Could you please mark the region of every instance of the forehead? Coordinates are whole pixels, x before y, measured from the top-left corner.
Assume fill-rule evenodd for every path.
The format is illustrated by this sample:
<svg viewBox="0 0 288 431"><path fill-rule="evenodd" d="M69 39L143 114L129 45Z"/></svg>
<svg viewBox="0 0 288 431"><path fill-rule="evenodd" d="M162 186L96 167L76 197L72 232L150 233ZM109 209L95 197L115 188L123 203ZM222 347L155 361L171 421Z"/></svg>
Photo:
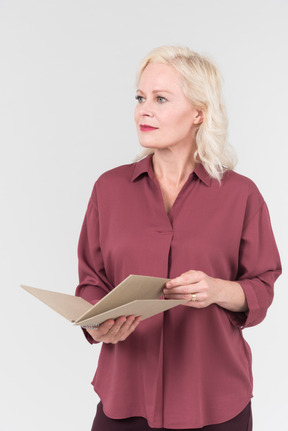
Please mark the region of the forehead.
<svg viewBox="0 0 288 431"><path fill-rule="evenodd" d="M174 67L166 64L156 63L151 63L146 66L140 77L139 84L139 88L140 90L145 88L158 87L162 89L171 90L175 90L180 88L180 84L181 78L179 74Z"/></svg>

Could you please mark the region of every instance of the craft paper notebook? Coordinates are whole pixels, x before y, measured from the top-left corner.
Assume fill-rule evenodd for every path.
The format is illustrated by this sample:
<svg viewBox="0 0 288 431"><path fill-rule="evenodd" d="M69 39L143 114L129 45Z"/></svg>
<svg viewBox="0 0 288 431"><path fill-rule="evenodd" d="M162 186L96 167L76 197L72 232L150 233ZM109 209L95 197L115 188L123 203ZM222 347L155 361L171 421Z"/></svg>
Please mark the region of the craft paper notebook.
<svg viewBox="0 0 288 431"><path fill-rule="evenodd" d="M167 310L186 302L186 300L168 300L160 299L163 295L163 288L168 279L153 277L134 275L130 275L104 297L94 305L80 297L22 285L21 287L67 319L77 325L91 325L100 324L109 319L115 319L121 316L141 316L143 320L159 313Z"/></svg>

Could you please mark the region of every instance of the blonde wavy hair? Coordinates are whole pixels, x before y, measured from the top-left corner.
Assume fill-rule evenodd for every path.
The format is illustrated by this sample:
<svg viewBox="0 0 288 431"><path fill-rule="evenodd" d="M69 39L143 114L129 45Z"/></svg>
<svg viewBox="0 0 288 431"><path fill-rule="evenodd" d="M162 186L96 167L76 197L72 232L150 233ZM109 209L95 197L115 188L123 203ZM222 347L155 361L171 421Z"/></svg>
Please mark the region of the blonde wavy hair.
<svg viewBox="0 0 288 431"><path fill-rule="evenodd" d="M196 143L197 149L194 155L195 161L202 163L210 176L220 181L225 171L234 169L236 162L236 157L234 151L227 141L227 134L228 122L222 94L222 80L219 72L216 66L207 58L182 46L162 46L151 51L142 61L139 66L137 74L137 85L138 87L142 73L149 63L158 63L172 65L180 75L182 79L183 91L186 96L196 108L203 112L204 118L197 131L196 136ZM154 149L145 149L138 158L139 159L154 152Z"/></svg>

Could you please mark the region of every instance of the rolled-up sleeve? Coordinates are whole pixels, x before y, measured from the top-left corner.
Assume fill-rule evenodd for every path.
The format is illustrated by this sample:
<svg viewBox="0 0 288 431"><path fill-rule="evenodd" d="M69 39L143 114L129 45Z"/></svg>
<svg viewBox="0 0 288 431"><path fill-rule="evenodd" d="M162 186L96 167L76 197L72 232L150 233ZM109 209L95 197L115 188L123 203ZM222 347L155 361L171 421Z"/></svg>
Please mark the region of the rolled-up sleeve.
<svg viewBox="0 0 288 431"><path fill-rule="evenodd" d="M237 280L244 290L248 306L248 313L230 313L230 319L235 325L243 328L253 326L259 324L266 316L268 308L272 302L274 294L274 283L281 273L281 263L271 226L270 218L266 203L262 201L260 207L253 214L253 204L248 202L247 216L244 223L240 247L239 258L239 268ZM248 208L250 204L252 208Z"/></svg>

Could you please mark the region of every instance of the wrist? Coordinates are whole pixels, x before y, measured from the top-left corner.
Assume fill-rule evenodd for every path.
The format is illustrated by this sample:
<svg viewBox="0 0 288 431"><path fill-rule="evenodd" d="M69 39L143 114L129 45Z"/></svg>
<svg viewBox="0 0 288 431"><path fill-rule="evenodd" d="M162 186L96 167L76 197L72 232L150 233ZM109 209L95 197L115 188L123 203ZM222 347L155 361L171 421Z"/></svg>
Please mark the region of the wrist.
<svg viewBox="0 0 288 431"><path fill-rule="evenodd" d="M244 312L248 311L248 307L245 294L243 288L238 282L234 281L215 279L217 286L217 292L216 304L230 311L237 312Z"/></svg>

